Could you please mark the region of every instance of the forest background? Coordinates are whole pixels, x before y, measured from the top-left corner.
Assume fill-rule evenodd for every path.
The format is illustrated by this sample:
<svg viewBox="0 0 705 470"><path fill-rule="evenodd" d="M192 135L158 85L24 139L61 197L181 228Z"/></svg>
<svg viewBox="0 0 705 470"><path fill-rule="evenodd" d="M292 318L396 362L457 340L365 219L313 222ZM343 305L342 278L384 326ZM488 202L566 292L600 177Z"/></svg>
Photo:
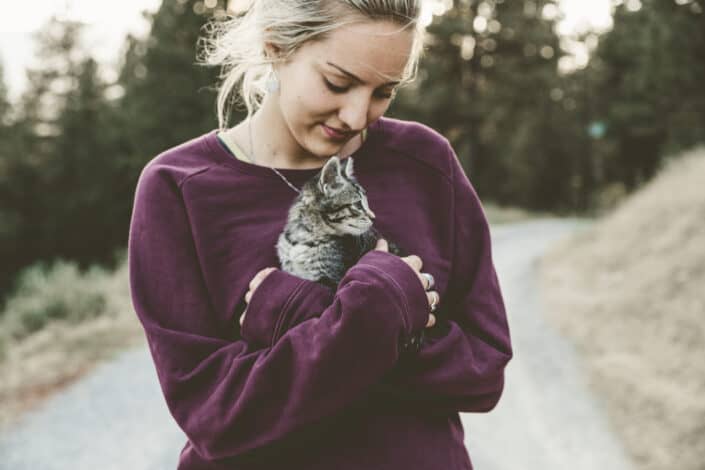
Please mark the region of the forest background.
<svg viewBox="0 0 705 470"><path fill-rule="evenodd" d="M611 30L568 37L556 32L561 13L553 0L455 0L429 24L426 50L416 82L400 92L387 115L426 123L449 138L483 202L563 215L592 216L602 214L651 179L669 159L705 140L705 0L615 0ZM86 25L53 17L36 35L40 67L27 70L28 86L17 102L11 102L0 69L0 302L19 288L24 273L33 272L56 260L71 260L81 271L97 266L110 270L123 263L135 186L144 164L162 151L217 127L215 105L218 70L195 65L198 41L208 20L225 18L227 5L221 1L165 0L153 14L146 14L152 25L146 38L127 36L117 79L109 82L102 79L89 45L81 40ZM20 339L67 312L59 308L25 315L11 334ZM578 41L589 51L589 60L581 67L568 67L571 45ZM84 298L86 309L72 307L72 313L101 311ZM236 123L243 114L230 117Z"/></svg>

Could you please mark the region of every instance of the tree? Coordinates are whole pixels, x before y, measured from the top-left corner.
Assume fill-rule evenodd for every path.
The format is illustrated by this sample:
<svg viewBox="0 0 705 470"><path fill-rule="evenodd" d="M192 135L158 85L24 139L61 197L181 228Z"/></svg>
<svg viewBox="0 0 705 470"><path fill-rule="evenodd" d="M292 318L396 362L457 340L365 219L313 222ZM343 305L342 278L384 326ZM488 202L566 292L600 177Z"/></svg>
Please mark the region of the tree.
<svg viewBox="0 0 705 470"><path fill-rule="evenodd" d="M29 85L20 100L16 121L12 122L8 139L3 141L3 171L0 175L0 192L3 196L0 211L3 220L2 245L3 264L0 274L0 289L6 291L15 272L33 261L59 257L76 260L84 267L96 261L111 261L115 243L124 244L127 220L123 218L121 226L111 212L113 194L110 190L115 181L119 181L119 162L109 158L113 142L107 123L112 111L105 97L105 86L99 77L97 63L86 53L81 41L83 24L52 18L36 36L41 68L27 70Z"/></svg>
<svg viewBox="0 0 705 470"><path fill-rule="evenodd" d="M607 162L607 178L613 181L623 181L629 191L652 177L660 166L666 152L674 152L705 140L705 93L702 86L705 81L705 65L702 60L705 55L705 18L702 1L643 0L638 9L632 4L619 4L615 11L613 28L602 39L589 68L598 76L599 113L606 119L608 131L607 139L614 142L614 150Z"/></svg>
<svg viewBox="0 0 705 470"><path fill-rule="evenodd" d="M574 165L568 152L556 143L555 136L562 119L558 117L563 111L550 92L560 84L557 66L561 51L554 27L557 11L556 2L545 0L514 2L495 0L465 0L453 2L453 7L433 22L427 30L430 38L426 54L420 66L418 83L402 94L392 111L401 116L420 118L446 135L451 141L473 182L482 195L501 203L513 203L532 208L565 208L572 200L570 183Z"/></svg>
<svg viewBox="0 0 705 470"><path fill-rule="evenodd" d="M11 279L11 257L18 249L17 243L21 216L14 204L16 188L16 178L15 164L19 161L22 153L17 131L19 126L14 123L6 84L4 78L4 69L0 63L0 257L3 261L4 268L0 268L0 294L9 286Z"/></svg>
<svg viewBox="0 0 705 470"><path fill-rule="evenodd" d="M125 236L124 227L130 221L115 214L115 199L120 193L115 191L125 176L119 154L114 153L115 133L111 130L112 110L105 96L106 85L98 76L98 65L93 58L87 58L76 69L76 87L67 94L62 112L56 122L59 132L53 143L54 159L43 166L46 183L44 189L51 197L46 197L42 210L44 217L39 226L44 237L42 243L52 255L77 260L83 267L95 262L108 263L112 261L112 253L116 246L124 243Z"/></svg>
<svg viewBox="0 0 705 470"><path fill-rule="evenodd" d="M3 294L10 286L12 278L17 270L35 260L49 257L53 254L51 246L46 243L45 239L62 234L45 233L43 224L47 216L44 206L47 200L58 196L46 192L52 177L51 164L58 164L55 143L60 131L57 121L65 104L67 95L76 82L75 72L77 65L86 55L80 44L80 37L83 25L77 22L63 22L53 16L35 36L40 68L28 69L27 74L28 85L20 100L8 129L9 139L3 139L2 151L2 172L0 176L0 213L4 219L0 246L3 262L0 272L0 290Z"/></svg>
<svg viewBox="0 0 705 470"><path fill-rule="evenodd" d="M3 129L10 125L9 124L11 119L11 104L9 100L9 92L7 86L5 82L4 66L0 60L0 129Z"/></svg>
<svg viewBox="0 0 705 470"><path fill-rule="evenodd" d="M175 0L164 0L159 9L152 17L152 27L149 37L143 40L129 38L119 83L124 88L124 96L121 101L125 126L129 134L127 140L133 145L127 150L135 168L140 168L158 153L216 127L215 94L213 89L218 71L205 69L196 65L196 45L202 27L211 15L224 15L223 1L219 2L212 8L207 8L203 1Z"/></svg>

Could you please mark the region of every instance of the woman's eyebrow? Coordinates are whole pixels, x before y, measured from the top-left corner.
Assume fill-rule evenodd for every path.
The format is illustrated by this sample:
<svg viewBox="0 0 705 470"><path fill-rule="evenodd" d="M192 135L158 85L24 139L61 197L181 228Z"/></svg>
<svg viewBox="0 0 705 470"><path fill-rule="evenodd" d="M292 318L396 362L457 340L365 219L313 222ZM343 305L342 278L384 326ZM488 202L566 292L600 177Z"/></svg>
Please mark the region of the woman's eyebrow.
<svg viewBox="0 0 705 470"><path fill-rule="evenodd" d="M352 73L346 70L331 62L327 61L326 63L340 71L342 73L350 77L355 80L364 85L365 83L364 81ZM400 81L390 81L381 86L393 85L396 85L400 83Z"/></svg>

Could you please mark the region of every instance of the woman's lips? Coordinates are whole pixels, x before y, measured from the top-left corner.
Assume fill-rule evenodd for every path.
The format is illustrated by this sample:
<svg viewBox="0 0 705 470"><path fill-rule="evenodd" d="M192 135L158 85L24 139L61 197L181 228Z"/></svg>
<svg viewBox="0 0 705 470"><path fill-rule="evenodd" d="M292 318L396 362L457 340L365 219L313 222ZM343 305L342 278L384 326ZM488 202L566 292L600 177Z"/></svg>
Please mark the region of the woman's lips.
<svg viewBox="0 0 705 470"><path fill-rule="evenodd" d="M341 132L335 129L329 127L323 124L321 124L322 127L324 131L331 139L338 140L343 140L349 137L350 133Z"/></svg>

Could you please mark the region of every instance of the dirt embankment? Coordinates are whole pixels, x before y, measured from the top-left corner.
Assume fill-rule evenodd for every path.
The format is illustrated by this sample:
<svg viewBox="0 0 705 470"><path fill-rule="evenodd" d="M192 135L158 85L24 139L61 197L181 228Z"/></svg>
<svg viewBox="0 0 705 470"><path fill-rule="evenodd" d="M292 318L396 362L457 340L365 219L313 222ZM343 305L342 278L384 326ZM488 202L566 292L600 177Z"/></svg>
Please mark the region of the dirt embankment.
<svg viewBox="0 0 705 470"><path fill-rule="evenodd" d="M705 149L700 148L671 160L656 178L591 227L553 249L541 262L541 280L548 319L575 343L590 378L591 387L605 402L611 419L640 470L674 469L687 470L704 469L705 455Z"/></svg>

